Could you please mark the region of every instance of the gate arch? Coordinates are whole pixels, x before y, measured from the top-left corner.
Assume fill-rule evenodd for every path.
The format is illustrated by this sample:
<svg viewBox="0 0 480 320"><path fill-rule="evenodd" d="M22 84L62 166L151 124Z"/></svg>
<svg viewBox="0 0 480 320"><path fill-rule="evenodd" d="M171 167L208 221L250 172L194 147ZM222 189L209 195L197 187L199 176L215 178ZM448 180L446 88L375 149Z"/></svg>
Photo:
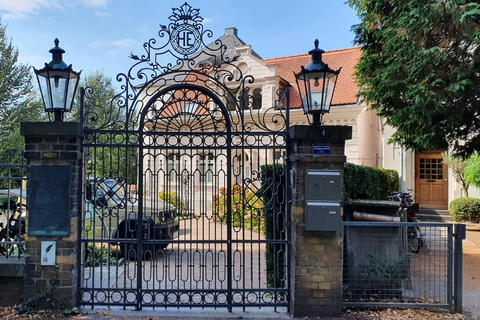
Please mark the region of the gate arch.
<svg viewBox="0 0 480 320"><path fill-rule="evenodd" d="M83 148L85 152L83 213L79 218L79 305L119 305L136 307L225 307L230 310L235 307L263 306L288 307L289 199L288 159L288 101L283 94L279 96L279 102L269 110L247 109L253 77L241 73L236 57L225 57L226 47L218 40L209 45L203 44L203 38L212 36L211 31L203 31L198 11L185 4L169 18L173 22L158 33L168 36L168 42L161 47L152 39L144 45L147 54L140 57L132 54L132 59L137 61L127 74L120 74L117 79L124 82L121 93L114 97L109 106L98 106L92 99L91 89L82 90L82 121L84 133ZM197 33L194 38L201 42L184 49L179 39L181 32ZM158 55L170 53L178 60L175 64L160 65L157 61ZM101 256L102 262L97 264L96 256Z"/></svg>

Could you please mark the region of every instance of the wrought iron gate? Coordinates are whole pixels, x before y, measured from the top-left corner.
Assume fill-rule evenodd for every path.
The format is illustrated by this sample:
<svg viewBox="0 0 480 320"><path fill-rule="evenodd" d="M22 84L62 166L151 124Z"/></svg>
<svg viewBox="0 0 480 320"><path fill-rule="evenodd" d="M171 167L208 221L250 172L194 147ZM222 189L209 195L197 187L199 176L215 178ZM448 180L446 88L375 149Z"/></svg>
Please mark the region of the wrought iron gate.
<svg viewBox="0 0 480 320"><path fill-rule="evenodd" d="M160 27L159 38L168 40L162 45L157 45L157 38L144 43L145 55L130 55L136 62L127 74L118 74L117 79L122 82L122 92L114 97L109 106L100 106L94 101L95 93L90 87L82 91L82 117L84 132L84 209L79 221L79 305L104 305L182 307L207 307L288 306L289 242L289 211L288 138L288 92L282 91L273 105L267 108L253 94L254 77L242 73L239 57L226 55L227 49L218 39L208 46L204 41L213 34L203 28L199 11L186 4L172 12L169 25ZM164 56L174 56L175 64L163 64Z"/></svg>

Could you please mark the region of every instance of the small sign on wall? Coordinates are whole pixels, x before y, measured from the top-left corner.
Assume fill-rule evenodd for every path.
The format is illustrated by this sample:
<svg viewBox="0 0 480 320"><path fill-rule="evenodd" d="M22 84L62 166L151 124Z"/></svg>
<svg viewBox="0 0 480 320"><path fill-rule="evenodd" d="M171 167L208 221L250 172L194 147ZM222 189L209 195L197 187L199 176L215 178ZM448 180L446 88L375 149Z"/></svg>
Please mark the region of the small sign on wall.
<svg viewBox="0 0 480 320"><path fill-rule="evenodd" d="M41 244L41 265L56 265L56 242L54 241L42 241Z"/></svg>
<svg viewBox="0 0 480 320"><path fill-rule="evenodd" d="M330 145L313 145L313 149L312 153L314 154L327 155L331 154L331 150Z"/></svg>

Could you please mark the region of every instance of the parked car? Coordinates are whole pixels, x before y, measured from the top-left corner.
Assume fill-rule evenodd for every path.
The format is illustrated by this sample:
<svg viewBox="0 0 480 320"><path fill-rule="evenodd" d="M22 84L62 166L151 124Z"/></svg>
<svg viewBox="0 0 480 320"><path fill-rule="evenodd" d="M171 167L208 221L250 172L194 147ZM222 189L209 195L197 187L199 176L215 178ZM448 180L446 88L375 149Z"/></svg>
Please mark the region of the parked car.
<svg viewBox="0 0 480 320"><path fill-rule="evenodd" d="M85 229L87 236L98 239L117 240L109 243L118 244L124 257L133 260L137 260L137 235L139 219L138 214L139 209L138 202L133 203L129 201L129 194L125 190L125 181L100 178L88 178L86 182ZM177 209L172 205L160 199L154 199L153 205L143 207L143 235L142 240L154 240L142 246L144 252L153 252L166 249L169 244L178 232L179 224L176 219Z"/></svg>

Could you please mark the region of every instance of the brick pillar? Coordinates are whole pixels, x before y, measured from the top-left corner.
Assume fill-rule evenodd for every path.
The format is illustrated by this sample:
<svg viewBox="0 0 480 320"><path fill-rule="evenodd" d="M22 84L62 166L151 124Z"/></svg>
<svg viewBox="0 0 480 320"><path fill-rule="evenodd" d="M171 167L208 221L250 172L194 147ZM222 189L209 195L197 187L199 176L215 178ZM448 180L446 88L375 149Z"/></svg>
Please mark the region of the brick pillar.
<svg viewBox="0 0 480 320"><path fill-rule="evenodd" d="M293 181L292 212L291 283L290 287L292 315L296 317L309 316L335 317L340 315L342 310L342 227L338 232L332 231L305 231L305 219L306 169L336 170L340 171L340 180L343 187L344 164L346 161L345 150L345 141L352 138L352 128L345 126L293 126L290 131ZM322 155L313 153L313 145L318 146L331 153Z"/></svg>
<svg viewBox="0 0 480 320"><path fill-rule="evenodd" d="M51 287L59 304L63 304L67 308L75 307L77 302L77 264L78 216L81 205L79 201L79 179L81 171L81 129L79 123L55 122L21 123L21 133L25 138L26 149L25 154L29 167L34 166L72 166L72 173L70 179L70 205L69 212L70 222L70 237L50 236L28 236L29 224L29 216L26 220L26 268L24 286L24 302L36 294L44 294L47 286ZM41 241L56 241L56 265L41 265ZM28 190L30 196L34 190ZM32 178L29 168L29 179Z"/></svg>

